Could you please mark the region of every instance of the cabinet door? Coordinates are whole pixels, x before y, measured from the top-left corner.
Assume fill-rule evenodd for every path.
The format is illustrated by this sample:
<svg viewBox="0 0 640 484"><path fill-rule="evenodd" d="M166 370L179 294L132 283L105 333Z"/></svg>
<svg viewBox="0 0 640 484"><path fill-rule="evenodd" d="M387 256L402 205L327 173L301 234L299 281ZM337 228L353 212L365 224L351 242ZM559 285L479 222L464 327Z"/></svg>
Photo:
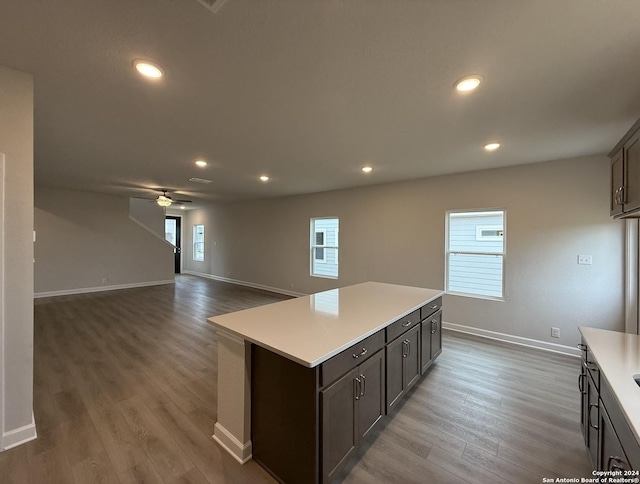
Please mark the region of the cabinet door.
<svg viewBox="0 0 640 484"><path fill-rule="evenodd" d="M386 403L387 413L394 407L404 394L403 366L405 346L404 339L402 336L386 345Z"/></svg>
<svg viewBox="0 0 640 484"><path fill-rule="evenodd" d="M429 318L431 326L431 355L432 361L436 359L442 351L442 333L441 329L442 323L442 311L440 310Z"/></svg>
<svg viewBox="0 0 640 484"><path fill-rule="evenodd" d="M625 176L624 184L625 186L623 194L624 204L624 212L633 211L640 208L640 130L631 137L624 147L624 154Z"/></svg>
<svg viewBox="0 0 640 484"><path fill-rule="evenodd" d="M418 381L421 374L420 367L420 342L419 327L418 325L400 337L402 338L405 346L404 351L404 361L403 376L404 390L407 391Z"/></svg>
<svg viewBox="0 0 640 484"><path fill-rule="evenodd" d="M356 393L359 392L357 381L359 370L355 368L326 389L321 392L321 407L322 411L321 422L322 433L321 452L321 463L323 478L323 482L331 482L348 458L355 452L358 443L356 412Z"/></svg>
<svg viewBox="0 0 640 484"><path fill-rule="evenodd" d="M596 469L598 464L598 452L599 430L598 426L599 422L599 401L597 389L591 377L587 374L586 383L587 381L588 404L586 417L587 421L586 425L587 429L587 446L593 468Z"/></svg>
<svg viewBox="0 0 640 484"><path fill-rule="evenodd" d="M610 215L613 216L621 214L623 210L623 200L624 192L623 194L624 180L623 157L623 150L621 149L611 158L611 175L610 198Z"/></svg>
<svg viewBox="0 0 640 484"><path fill-rule="evenodd" d="M628 462L622 446L615 432L606 410L600 401L599 414L600 412L599 422L600 448L598 469L604 471L622 471L632 469Z"/></svg>
<svg viewBox="0 0 640 484"><path fill-rule="evenodd" d="M421 372L423 375L430 366L432 362L431 353L431 318L426 318L428 319L423 320L421 326Z"/></svg>
<svg viewBox="0 0 640 484"><path fill-rule="evenodd" d="M587 382L588 376L585 363L586 363L585 359L582 360L581 372L578 378L578 386L581 396L581 426L585 445L588 446L588 420L589 402Z"/></svg>
<svg viewBox="0 0 640 484"><path fill-rule="evenodd" d="M359 399L357 405L358 427L359 430L358 435L360 439L366 437L385 413L385 364L384 351L380 350L374 355L358 367L359 371Z"/></svg>

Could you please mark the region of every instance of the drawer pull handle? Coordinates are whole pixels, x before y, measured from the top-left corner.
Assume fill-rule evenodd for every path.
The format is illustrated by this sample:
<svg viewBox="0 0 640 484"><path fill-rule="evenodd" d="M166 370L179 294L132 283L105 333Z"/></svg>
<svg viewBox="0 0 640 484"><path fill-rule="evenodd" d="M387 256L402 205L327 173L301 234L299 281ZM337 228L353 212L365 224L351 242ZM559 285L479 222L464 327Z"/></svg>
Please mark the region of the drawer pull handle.
<svg viewBox="0 0 640 484"><path fill-rule="evenodd" d="M353 358L357 359L366 354L368 350L364 347L363 346L361 353L359 354L355 354L357 353L352 354Z"/></svg>
<svg viewBox="0 0 640 484"><path fill-rule="evenodd" d="M365 396L366 392L366 378L362 373L360 376L362 382L360 395L361 397Z"/></svg>
<svg viewBox="0 0 640 484"><path fill-rule="evenodd" d="M411 325L413 323L410 321L406 321L408 322L402 323L403 328L404 327L407 327Z"/></svg>
<svg viewBox="0 0 640 484"><path fill-rule="evenodd" d="M587 375L585 373L581 373L578 378L578 387L579 389L581 394L585 394L587 393L585 389L584 388L584 382L583 378Z"/></svg>
<svg viewBox="0 0 640 484"><path fill-rule="evenodd" d="M354 380L354 384L355 400L359 400L360 398L361 393L360 391L361 385L361 381L359 378L355 378Z"/></svg>
<svg viewBox="0 0 640 484"><path fill-rule="evenodd" d="M624 462L620 457L616 456L609 456L607 463L607 467L606 470L610 471L619 470L617 471L622 471L629 470L625 467L624 466ZM617 464L621 464L622 465L617 465Z"/></svg>
<svg viewBox="0 0 640 484"><path fill-rule="evenodd" d="M588 350L587 349L587 346L583 344L577 344L576 346L579 350L584 351Z"/></svg>
<svg viewBox="0 0 640 484"><path fill-rule="evenodd" d="M596 430L600 429L599 428L597 425L593 425L591 419L592 412L591 411L593 407L598 408L598 404L590 404L589 407L588 423L590 427Z"/></svg>
<svg viewBox="0 0 640 484"><path fill-rule="evenodd" d="M410 355L410 350L411 352L410 345L410 340L406 339L402 342L403 346L403 357L406 358ZM406 351L404 351L405 349L406 347Z"/></svg>
<svg viewBox="0 0 640 484"><path fill-rule="evenodd" d="M432 320L431 323L431 334L435 334L437 330L437 320Z"/></svg>
<svg viewBox="0 0 640 484"><path fill-rule="evenodd" d="M430 309L434 310L438 308L438 306L439 305L435 304L431 306L430 305Z"/></svg>

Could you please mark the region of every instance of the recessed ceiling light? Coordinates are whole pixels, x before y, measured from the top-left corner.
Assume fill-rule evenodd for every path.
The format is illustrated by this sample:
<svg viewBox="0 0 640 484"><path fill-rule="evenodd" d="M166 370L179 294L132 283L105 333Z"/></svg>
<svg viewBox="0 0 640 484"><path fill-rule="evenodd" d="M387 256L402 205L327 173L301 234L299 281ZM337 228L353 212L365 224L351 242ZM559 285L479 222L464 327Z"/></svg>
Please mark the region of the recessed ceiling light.
<svg viewBox="0 0 640 484"><path fill-rule="evenodd" d="M373 171L373 168L370 166L365 166L360 169L365 173L369 173Z"/></svg>
<svg viewBox="0 0 640 484"><path fill-rule="evenodd" d="M269 181L270 177L265 175L263 175L259 177L260 180L264 182Z"/></svg>
<svg viewBox="0 0 640 484"><path fill-rule="evenodd" d="M134 66L139 73L144 76L148 78L156 79L160 78L164 75L164 71L158 66L151 63L147 61L139 60L134 61Z"/></svg>
<svg viewBox="0 0 640 484"><path fill-rule="evenodd" d="M197 160L196 159L195 164L200 167L204 167L207 166L207 162L203 160Z"/></svg>
<svg viewBox="0 0 640 484"><path fill-rule="evenodd" d="M456 89L461 92L467 92L475 90L479 86L482 81L482 77L478 75L470 75L472 76L467 76L456 81L454 85Z"/></svg>
<svg viewBox="0 0 640 484"><path fill-rule="evenodd" d="M485 150L490 151L494 151L498 149L501 145L502 144L498 143L494 142L495 143L490 143L485 145L484 148Z"/></svg>

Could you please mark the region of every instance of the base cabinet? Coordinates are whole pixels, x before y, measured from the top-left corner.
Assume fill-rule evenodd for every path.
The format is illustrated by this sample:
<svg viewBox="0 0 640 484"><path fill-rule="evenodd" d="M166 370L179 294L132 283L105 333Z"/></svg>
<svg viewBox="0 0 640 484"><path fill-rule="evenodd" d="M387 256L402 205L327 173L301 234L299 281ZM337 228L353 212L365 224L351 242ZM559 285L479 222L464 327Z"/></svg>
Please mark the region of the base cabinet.
<svg viewBox="0 0 640 484"><path fill-rule="evenodd" d="M584 342L577 347L582 350L582 369L578 379L578 385L581 395L581 423L585 442L594 470L609 471L640 470L640 445L636 440L610 388L605 375L603 375L589 348Z"/></svg>
<svg viewBox="0 0 640 484"><path fill-rule="evenodd" d="M390 410L396 406L411 387L419 381L421 375L423 315L433 316L438 325L429 325L428 353L432 359L439 354L441 346L441 298L428 306L415 310L315 367L308 368L257 345L251 346L251 409L253 458L279 481L287 483L328 483L333 481L343 469L349 459Z"/></svg>
<svg viewBox="0 0 640 484"><path fill-rule="evenodd" d="M322 437L321 441L323 482L331 482L358 447L360 442L374 427L384 414L384 382L385 378L384 351L380 350L359 366L352 370L326 389L321 392L321 405Z"/></svg>
<svg viewBox="0 0 640 484"><path fill-rule="evenodd" d="M405 394L418 380L420 376L420 356L419 335L420 325L415 327L388 344L386 348L387 360L387 391L386 395L387 407L387 413L395 407Z"/></svg>

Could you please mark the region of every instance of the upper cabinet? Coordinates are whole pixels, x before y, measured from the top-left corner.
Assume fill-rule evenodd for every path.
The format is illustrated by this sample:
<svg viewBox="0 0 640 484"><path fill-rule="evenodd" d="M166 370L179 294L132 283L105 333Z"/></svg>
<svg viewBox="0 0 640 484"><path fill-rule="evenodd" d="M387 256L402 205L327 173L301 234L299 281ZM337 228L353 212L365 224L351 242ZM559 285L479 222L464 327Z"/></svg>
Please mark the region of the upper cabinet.
<svg viewBox="0 0 640 484"><path fill-rule="evenodd" d="M618 218L633 217L640 217L640 120L638 120L610 153L611 163L610 213L614 217Z"/></svg>

